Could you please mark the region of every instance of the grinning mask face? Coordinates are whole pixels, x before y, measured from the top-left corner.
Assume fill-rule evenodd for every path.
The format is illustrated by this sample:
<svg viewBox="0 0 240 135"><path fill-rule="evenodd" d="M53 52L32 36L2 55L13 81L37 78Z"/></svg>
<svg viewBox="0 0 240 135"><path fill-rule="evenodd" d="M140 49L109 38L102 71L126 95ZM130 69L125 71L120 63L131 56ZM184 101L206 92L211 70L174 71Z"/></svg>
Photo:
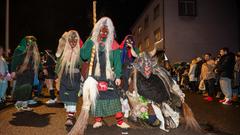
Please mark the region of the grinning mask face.
<svg viewBox="0 0 240 135"><path fill-rule="evenodd" d="M148 54L144 54L143 56L138 58L136 62L135 64L134 62L134 67L139 71L147 78L149 78L151 76L153 69L157 64L157 60L155 58L151 58Z"/></svg>
<svg viewBox="0 0 240 135"><path fill-rule="evenodd" d="M70 33L68 39L69 44L71 47L72 48L73 48L77 45L78 39L77 33L73 31L73 32Z"/></svg>
<svg viewBox="0 0 240 135"><path fill-rule="evenodd" d="M26 36L26 43L27 47L31 46L36 45L36 41L37 39L33 36Z"/></svg>
<svg viewBox="0 0 240 135"><path fill-rule="evenodd" d="M32 55L34 46L35 46L38 44L36 43L37 39L33 36L26 36L26 43L28 51L29 54Z"/></svg>
<svg viewBox="0 0 240 135"><path fill-rule="evenodd" d="M107 38L109 31L108 32L108 28L105 24L100 30L100 31L99 35L101 39Z"/></svg>
<svg viewBox="0 0 240 135"><path fill-rule="evenodd" d="M128 37L126 41L127 47L127 49L130 49L132 45L133 46L134 46L134 42L132 38L130 36L129 39Z"/></svg>

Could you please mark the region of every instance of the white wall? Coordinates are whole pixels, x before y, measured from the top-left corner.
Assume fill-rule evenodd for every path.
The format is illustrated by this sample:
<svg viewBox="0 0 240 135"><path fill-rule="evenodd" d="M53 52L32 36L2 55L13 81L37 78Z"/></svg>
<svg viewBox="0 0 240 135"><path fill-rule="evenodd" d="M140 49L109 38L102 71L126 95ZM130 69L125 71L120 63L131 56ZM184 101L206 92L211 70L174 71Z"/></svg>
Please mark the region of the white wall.
<svg viewBox="0 0 240 135"><path fill-rule="evenodd" d="M209 52L215 55L220 48L225 47L229 47L231 51L237 51L239 48L239 32L239 28L237 17L237 10L235 0L197 0L197 17L193 18L186 17L182 17L178 16L178 0L165 0L164 4L165 34L165 46L167 55L172 62L181 61L189 61L193 58L201 55L206 52Z"/></svg>

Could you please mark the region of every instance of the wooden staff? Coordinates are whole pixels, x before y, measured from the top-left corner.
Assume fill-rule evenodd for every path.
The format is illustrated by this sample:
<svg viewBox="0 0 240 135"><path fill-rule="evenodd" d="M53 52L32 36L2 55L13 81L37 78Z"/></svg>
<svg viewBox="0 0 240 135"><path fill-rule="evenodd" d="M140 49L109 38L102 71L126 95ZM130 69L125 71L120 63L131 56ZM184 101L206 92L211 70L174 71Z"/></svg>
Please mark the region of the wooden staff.
<svg viewBox="0 0 240 135"><path fill-rule="evenodd" d="M96 48L95 45L92 47L91 56L91 57L89 65L89 69L88 76L92 76L92 73L94 61L96 49L94 48Z"/></svg>

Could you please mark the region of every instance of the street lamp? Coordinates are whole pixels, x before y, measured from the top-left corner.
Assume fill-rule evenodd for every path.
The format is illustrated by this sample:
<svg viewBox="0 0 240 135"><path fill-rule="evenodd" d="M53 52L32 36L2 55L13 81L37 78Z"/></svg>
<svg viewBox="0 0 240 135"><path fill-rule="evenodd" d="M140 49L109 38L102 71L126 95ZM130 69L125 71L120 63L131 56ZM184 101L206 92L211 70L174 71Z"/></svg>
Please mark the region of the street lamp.
<svg viewBox="0 0 240 135"><path fill-rule="evenodd" d="M8 52L9 54L9 0L6 0L6 12L5 27L5 45L6 53L6 57L10 56L9 55Z"/></svg>

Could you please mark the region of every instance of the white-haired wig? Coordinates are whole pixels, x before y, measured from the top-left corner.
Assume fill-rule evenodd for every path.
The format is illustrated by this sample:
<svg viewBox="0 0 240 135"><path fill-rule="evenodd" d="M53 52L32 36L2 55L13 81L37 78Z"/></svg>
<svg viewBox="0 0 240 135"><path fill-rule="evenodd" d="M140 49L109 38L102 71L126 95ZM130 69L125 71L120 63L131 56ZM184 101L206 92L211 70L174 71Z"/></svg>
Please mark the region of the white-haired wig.
<svg viewBox="0 0 240 135"><path fill-rule="evenodd" d="M71 30L69 31L64 33L60 39L59 38L59 42L58 49L56 55L60 60L58 76L59 76L59 81L62 75L64 70L65 70L65 73L69 73L72 80L74 72L74 71L76 64L78 64L80 57L80 37L77 31L73 30ZM77 38L77 44L73 49L70 45L68 41L68 39L72 34L76 34Z"/></svg>
<svg viewBox="0 0 240 135"><path fill-rule="evenodd" d="M96 47L96 57L97 61L95 70L95 74L96 76L100 76L100 70L99 57L98 53L99 45L98 39L100 31L103 26L107 26L108 30L108 35L105 44L106 63L106 75L107 79L112 79L113 77L113 73L111 68L110 59L109 60L110 53L112 49L112 45L114 41L114 37L115 31L114 26L111 19L107 17L102 17L95 25L92 31L92 34L91 39L94 43Z"/></svg>

